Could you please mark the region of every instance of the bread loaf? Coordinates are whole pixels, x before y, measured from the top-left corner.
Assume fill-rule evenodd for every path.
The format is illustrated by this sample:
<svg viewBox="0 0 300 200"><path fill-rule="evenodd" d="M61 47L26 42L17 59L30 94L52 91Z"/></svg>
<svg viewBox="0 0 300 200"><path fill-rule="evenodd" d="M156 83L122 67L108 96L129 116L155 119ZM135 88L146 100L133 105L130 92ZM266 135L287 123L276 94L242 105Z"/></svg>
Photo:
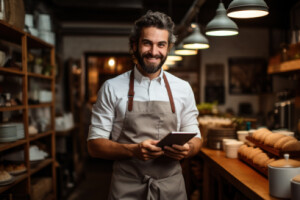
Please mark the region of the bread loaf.
<svg viewBox="0 0 300 200"><path fill-rule="evenodd" d="M282 149L283 145L289 141L295 141L293 140L297 141L297 139L291 136L286 136L281 138L274 144L274 147L277 149Z"/></svg>
<svg viewBox="0 0 300 200"><path fill-rule="evenodd" d="M268 130L264 132L259 139L260 142L263 143L264 143L266 137L272 134L274 134L270 131Z"/></svg>
<svg viewBox="0 0 300 200"><path fill-rule="evenodd" d="M269 158L266 153L261 153L257 154L255 157L254 155L253 162L253 163L262 167L263 167L264 164Z"/></svg>
<svg viewBox="0 0 300 200"><path fill-rule="evenodd" d="M262 153L262 150L259 148L255 148L254 150L253 148L249 154L249 157L248 158L252 160L253 160L253 159L257 154Z"/></svg>
<svg viewBox="0 0 300 200"><path fill-rule="evenodd" d="M287 142L282 146L282 150L285 151L300 151L300 141L295 140L291 140Z"/></svg>
<svg viewBox="0 0 300 200"><path fill-rule="evenodd" d="M238 150L238 154L243 155L241 156L245 156L245 150L248 148L247 145L243 144L245 145L241 145Z"/></svg>
<svg viewBox="0 0 300 200"><path fill-rule="evenodd" d="M247 157L247 159L250 159L250 155L254 148L252 147L247 147L245 150L245 157Z"/></svg>
<svg viewBox="0 0 300 200"><path fill-rule="evenodd" d="M261 128L259 129L254 132L253 132L252 136L255 140L259 140L259 138L262 134L264 132L268 130L269 129L263 128Z"/></svg>
<svg viewBox="0 0 300 200"><path fill-rule="evenodd" d="M273 133L267 136L266 137L264 141L264 144L268 145L272 147L274 146L274 145L280 138L285 137L285 135L278 133Z"/></svg>

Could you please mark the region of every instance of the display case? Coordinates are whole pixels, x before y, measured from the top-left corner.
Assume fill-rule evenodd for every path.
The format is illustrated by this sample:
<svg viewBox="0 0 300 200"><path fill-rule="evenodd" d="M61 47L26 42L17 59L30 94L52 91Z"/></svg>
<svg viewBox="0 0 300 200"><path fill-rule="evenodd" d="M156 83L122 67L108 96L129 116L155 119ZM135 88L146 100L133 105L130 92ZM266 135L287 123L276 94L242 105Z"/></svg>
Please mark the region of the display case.
<svg viewBox="0 0 300 200"><path fill-rule="evenodd" d="M0 20L0 92L1 96L0 105L0 174L5 175L6 179L0 181L0 199L56 199L55 131L54 115L55 109L55 50L53 46L39 39Z"/></svg>

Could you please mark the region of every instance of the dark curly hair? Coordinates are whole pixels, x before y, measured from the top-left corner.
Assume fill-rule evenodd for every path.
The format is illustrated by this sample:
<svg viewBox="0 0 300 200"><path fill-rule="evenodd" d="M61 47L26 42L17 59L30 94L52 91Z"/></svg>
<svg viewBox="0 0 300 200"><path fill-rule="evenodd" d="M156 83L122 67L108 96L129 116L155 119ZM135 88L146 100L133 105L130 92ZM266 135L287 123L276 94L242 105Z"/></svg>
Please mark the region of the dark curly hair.
<svg viewBox="0 0 300 200"><path fill-rule="evenodd" d="M135 21L134 26L131 33L129 38L130 46L130 51L133 55L134 54L133 49L134 44L138 45L139 38L141 34L142 29L146 27L155 27L159 29L163 29L168 31L169 33L169 37L168 41L169 45L175 43L176 41L176 37L173 32L174 32L174 29L175 25L171 18L167 15L163 13L159 12L154 12L150 10L147 13L137 20Z"/></svg>

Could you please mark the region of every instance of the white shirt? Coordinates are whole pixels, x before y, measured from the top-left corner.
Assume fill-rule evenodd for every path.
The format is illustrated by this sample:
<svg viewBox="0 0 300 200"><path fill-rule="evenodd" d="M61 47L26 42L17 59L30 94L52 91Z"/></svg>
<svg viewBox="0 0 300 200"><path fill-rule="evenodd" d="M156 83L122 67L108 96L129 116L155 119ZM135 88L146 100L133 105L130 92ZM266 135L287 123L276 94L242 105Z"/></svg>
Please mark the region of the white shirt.
<svg viewBox="0 0 300 200"><path fill-rule="evenodd" d="M189 83L176 77L170 73L161 71L160 75L156 78L151 80L147 77L144 77L135 66L134 77L135 75L134 88L135 93L134 97L134 101L169 101L169 99L163 78L163 72L166 75L171 89L174 100L177 119L177 130L173 131L184 131L195 132L199 133L195 136L200 138L200 133L197 120L198 112L195 103L194 95ZM109 139L111 137L112 141L116 141L121 132L127 108L130 74L130 70L116 77L106 81L99 90L97 100L92 109L91 124L89 128L88 140L92 139L103 138Z"/></svg>

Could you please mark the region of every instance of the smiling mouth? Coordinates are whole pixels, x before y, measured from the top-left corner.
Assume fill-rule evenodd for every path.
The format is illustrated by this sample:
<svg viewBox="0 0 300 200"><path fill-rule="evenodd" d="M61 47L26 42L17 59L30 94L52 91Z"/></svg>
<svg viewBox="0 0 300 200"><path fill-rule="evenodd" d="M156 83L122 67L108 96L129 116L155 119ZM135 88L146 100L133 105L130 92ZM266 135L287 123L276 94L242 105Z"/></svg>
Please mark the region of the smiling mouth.
<svg viewBox="0 0 300 200"><path fill-rule="evenodd" d="M148 54L144 56L144 59L148 61L149 62L156 62L161 60L161 56L157 55L153 56L150 54Z"/></svg>
<svg viewBox="0 0 300 200"><path fill-rule="evenodd" d="M160 61L160 58L156 58L154 57L148 58L146 57L145 59L150 62L155 62Z"/></svg>

